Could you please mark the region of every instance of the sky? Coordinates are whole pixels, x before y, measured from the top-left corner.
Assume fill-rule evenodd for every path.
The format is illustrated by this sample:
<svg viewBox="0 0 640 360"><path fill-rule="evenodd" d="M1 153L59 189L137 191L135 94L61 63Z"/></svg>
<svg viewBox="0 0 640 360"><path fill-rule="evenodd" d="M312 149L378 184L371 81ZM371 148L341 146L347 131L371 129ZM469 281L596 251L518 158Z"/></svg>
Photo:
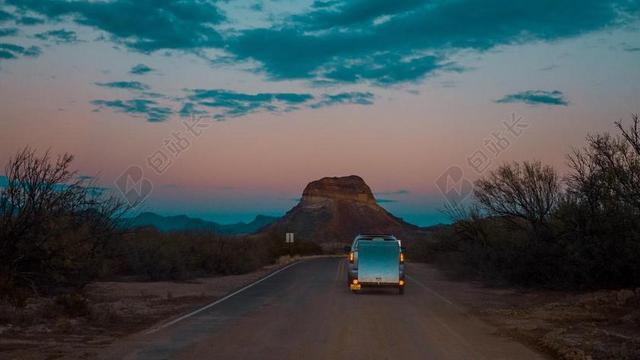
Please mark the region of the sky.
<svg viewBox="0 0 640 360"><path fill-rule="evenodd" d="M0 164L6 164L15 153L27 146L56 154L72 153L80 176L95 178L97 184L130 201L143 200L136 210L170 215L184 214L225 223L250 220L258 214L281 215L296 204L306 183L327 176L360 175L372 189L382 206L408 221L423 226L449 221L441 211L448 201L469 200L473 181L503 163L538 159L566 174L566 153L581 146L589 133L615 131L613 123L640 111L640 0L545 0L533 1L449 0L326 0L233 0L0 0Z"/></svg>

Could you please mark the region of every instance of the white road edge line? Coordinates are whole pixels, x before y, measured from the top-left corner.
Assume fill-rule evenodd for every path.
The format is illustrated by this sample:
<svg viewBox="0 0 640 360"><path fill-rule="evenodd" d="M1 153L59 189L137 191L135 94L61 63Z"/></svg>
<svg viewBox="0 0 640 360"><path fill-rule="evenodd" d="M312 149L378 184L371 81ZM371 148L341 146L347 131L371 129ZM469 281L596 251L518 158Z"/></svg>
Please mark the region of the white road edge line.
<svg viewBox="0 0 640 360"><path fill-rule="evenodd" d="M144 335L148 335L175 324L210 308L240 293L264 281L289 268L300 263L306 260L301 260L295 262L275 271L264 277L233 292L205 306L159 326L151 329L145 332Z"/></svg>
<svg viewBox="0 0 640 360"><path fill-rule="evenodd" d="M443 296L437 292L426 286L426 285L412 277L413 276L406 275L406 277L419 285L423 288L439 298L447 303L451 305L456 306L453 302Z"/></svg>

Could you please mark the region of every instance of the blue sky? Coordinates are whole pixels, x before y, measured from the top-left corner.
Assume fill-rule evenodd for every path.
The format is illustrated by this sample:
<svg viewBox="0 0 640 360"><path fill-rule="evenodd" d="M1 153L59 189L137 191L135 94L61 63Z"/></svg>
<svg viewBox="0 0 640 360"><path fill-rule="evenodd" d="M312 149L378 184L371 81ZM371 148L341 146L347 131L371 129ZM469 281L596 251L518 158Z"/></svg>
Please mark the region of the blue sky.
<svg viewBox="0 0 640 360"><path fill-rule="evenodd" d="M155 189L144 206L165 213L187 213L217 220L247 220L258 213L281 214L292 205L306 183L321 176L359 174L379 193L385 207L414 222L424 225L444 220L437 210L445 203L435 181L452 166L461 166L469 181L483 175L469 166L469 160L514 113L530 124L525 135L511 140L508 149L491 159L488 169L504 161L540 159L564 171L564 155L590 132L612 130L612 123L638 111L640 70L639 1L421 1L351 0L306 1L104 0L4 0L0 2L0 103L3 109L3 132L0 136L2 162L24 145L76 154L82 173L98 175L103 186L112 187L115 179L132 164L142 166ZM193 116L203 117L211 126L160 174L153 172L146 162Z"/></svg>

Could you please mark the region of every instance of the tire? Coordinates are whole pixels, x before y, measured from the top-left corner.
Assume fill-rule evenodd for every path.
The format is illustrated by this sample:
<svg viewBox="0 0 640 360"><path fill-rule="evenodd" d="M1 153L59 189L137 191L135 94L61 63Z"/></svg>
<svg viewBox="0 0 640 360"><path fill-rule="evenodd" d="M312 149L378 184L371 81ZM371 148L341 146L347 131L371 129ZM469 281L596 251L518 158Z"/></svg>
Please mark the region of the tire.
<svg viewBox="0 0 640 360"><path fill-rule="evenodd" d="M403 295L404 293L404 286L399 286L398 289L398 293L399 295Z"/></svg>

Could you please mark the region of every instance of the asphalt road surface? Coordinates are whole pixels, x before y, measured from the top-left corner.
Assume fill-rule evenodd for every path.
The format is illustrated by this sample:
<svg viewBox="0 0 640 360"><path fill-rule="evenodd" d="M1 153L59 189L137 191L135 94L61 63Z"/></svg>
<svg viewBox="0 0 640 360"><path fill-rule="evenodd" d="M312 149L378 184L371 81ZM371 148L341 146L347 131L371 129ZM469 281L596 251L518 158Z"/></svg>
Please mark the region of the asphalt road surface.
<svg viewBox="0 0 640 360"><path fill-rule="evenodd" d="M545 358L519 343L495 334L494 328L467 314L454 304L429 288L427 280L411 276L410 269L405 295L398 295L396 289L366 290L360 294L351 294L346 284L346 263L344 258L319 258L295 264L229 297L195 313L156 327L113 344L103 355L110 359L377 359L542 359Z"/></svg>

